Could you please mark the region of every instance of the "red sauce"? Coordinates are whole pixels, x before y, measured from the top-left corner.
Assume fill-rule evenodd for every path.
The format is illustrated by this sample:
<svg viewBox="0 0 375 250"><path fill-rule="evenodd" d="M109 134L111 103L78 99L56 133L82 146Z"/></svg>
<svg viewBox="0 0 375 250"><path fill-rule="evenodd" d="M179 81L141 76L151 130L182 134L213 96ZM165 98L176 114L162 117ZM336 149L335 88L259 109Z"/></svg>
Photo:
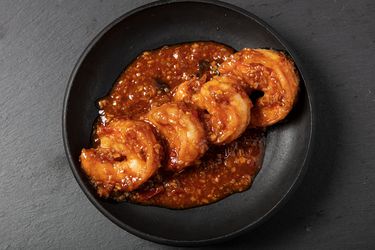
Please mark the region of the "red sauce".
<svg viewBox="0 0 375 250"><path fill-rule="evenodd" d="M222 146L212 146L196 165L190 167L180 173L175 174L165 171L161 168L157 174L135 191L126 193L113 191L111 197L119 201L126 200L145 205L153 205L177 209L193 207L214 202L236 192L240 192L249 188L260 168L264 152L264 133L259 130L248 130L239 138L230 144ZM171 100L171 90L179 84L193 77L206 75L208 80L217 73L217 68L228 56L234 52L231 48L214 42L198 42L171 46L152 51L145 52L136 58L122 74L115 84L109 95L99 100L100 116L99 122L103 122L114 117L136 119L147 113L152 107L161 105Z"/></svg>
<svg viewBox="0 0 375 250"><path fill-rule="evenodd" d="M108 115L112 115L135 119L144 114L153 106L159 106L170 101L170 90L179 84L195 76L201 76L206 75L209 80L212 75L217 73L216 71L218 64L222 62L230 55L234 52L233 49L217 43L209 42L199 42L170 46L166 46L160 49L151 51L144 52L134 60L121 75L108 96L99 101L99 107Z"/></svg>
<svg viewBox="0 0 375 250"><path fill-rule="evenodd" d="M255 176L260 169L264 151L264 142L262 132L249 130L241 137L228 145L220 147L211 147L198 165L192 166L181 173L170 176L166 173L160 173L144 185L141 189L131 193L128 197L129 200L141 204L154 205L177 209L193 207L211 203L221 199L233 193L243 191L249 188Z"/></svg>

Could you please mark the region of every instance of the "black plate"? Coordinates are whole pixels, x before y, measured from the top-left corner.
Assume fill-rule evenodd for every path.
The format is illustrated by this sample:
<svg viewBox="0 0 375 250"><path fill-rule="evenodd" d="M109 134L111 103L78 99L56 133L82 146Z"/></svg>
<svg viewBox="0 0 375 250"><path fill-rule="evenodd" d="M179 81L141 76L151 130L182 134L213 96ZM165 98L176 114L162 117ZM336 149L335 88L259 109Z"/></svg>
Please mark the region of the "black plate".
<svg viewBox="0 0 375 250"><path fill-rule="evenodd" d="M63 134L66 152L74 175L87 197L105 216L124 229L140 237L161 243L177 245L191 245L206 244L226 240L255 227L268 218L274 211L280 207L295 188L306 169L313 128L311 98L309 94L309 84L305 81L301 82L301 91L297 105L284 123L268 129L264 164L251 189L231 196L213 204L192 209L176 210L131 204L126 202L118 203L99 199L82 171L78 160L81 148L89 146L92 124L98 113L95 104L96 99L103 96L109 91L123 69L141 52L165 45L193 41L210 40L226 44L236 49L249 48L272 48L286 51L293 57L303 78L303 74L299 61L290 49L271 28L255 16L241 9L225 3L204 1L194 2L164 1L154 3L141 7L126 14L116 20L101 32L91 43L82 55L71 76L66 93L63 114Z"/></svg>

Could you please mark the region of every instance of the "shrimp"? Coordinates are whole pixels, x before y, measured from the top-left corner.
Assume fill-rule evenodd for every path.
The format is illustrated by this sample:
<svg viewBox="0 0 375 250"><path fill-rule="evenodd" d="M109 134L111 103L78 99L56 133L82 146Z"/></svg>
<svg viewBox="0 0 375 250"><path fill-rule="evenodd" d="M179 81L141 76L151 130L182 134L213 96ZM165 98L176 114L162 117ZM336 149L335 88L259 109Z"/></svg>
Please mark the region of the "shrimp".
<svg viewBox="0 0 375 250"><path fill-rule="evenodd" d="M206 134L203 126L199 118L196 110L188 105L183 103L175 103L171 102L151 109L144 119L153 124L161 135L165 140L167 149L166 156L167 159L166 168L173 171L178 172L191 165L195 162L205 153L208 148L206 140Z"/></svg>
<svg viewBox="0 0 375 250"><path fill-rule="evenodd" d="M97 140L99 144L96 148L82 149L80 157L81 165L83 169L97 188L98 194L102 197L109 197L112 193L117 191L124 192L131 191L136 189L150 178L158 169L161 165L161 161L163 150L154 134L152 126L143 121L138 121L114 119L105 125L99 124L96 129Z"/></svg>
<svg viewBox="0 0 375 250"><path fill-rule="evenodd" d="M283 53L271 50L261 49L250 49L246 48L232 55L223 63L219 67L220 75L231 77L235 79L246 89L263 91L264 95L256 100L252 109L250 126L255 127L264 127L272 125L285 118L292 108L295 103L299 87L299 77L292 61Z"/></svg>
<svg viewBox="0 0 375 250"><path fill-rule="evenodd" d="M177 101L182 101L194 104L200 109L205 111L204 119L208 132L208 140L214 144L226 144L238 138L246 129L250 121L250 111L252 107L252 103L244 90L238 85L236 80L228 77L219 77L214 78L204 84L205 79L195 79L187 81L178 86L174 91L173 98Z"/></svg>

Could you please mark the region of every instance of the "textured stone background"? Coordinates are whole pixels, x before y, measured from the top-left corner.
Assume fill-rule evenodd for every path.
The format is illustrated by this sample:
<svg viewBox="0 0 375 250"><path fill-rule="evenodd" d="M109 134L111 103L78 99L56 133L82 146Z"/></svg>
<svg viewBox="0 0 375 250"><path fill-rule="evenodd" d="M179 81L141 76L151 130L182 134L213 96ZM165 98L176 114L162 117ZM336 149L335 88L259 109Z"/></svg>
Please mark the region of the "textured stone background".
<svg viewBox="0 0 375 250"><path fill-rule="evenodd" d="M64 152L61 133L61 116L63 96L69 76L79 56L92 38L109 23L122 14L149 1L101 0L70 1L24 0L0 0L0 194L0 249L27 248L37 249L56 248L81 249L103 248L107 249L128 248L166 248L129 234L110 222L92 206L79 188L69 168ZM317 124L316 143L309 170L301 186L288 204L269 221L254 232L220 246L224 248L232 247L262 249L273 249L277 247L285 249L362 249L375 247L375 131L375 59L375 1L330 1L264 0L236 1L231 2L259 16L272 26L295 48L307 70L307 75L313 84L313 93L316 97Z"/></svg>

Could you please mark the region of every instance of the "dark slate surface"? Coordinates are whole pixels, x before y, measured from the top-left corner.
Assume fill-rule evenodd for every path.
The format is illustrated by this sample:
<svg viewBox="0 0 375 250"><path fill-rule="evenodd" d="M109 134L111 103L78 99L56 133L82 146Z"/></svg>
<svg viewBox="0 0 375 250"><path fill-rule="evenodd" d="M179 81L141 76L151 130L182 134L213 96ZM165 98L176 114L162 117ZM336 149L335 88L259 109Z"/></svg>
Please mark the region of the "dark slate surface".
<svg viewBox="0 0 375 250"><path fill-rule="evenodd" d="M118 16L149 1L126 1L122 0L104 1L58 1L36 0L30 1L0 0L0 158L2 163L0 170L0 249L29 247L41 249L50 248L88 249L101 248L111 249L124 248L166 248L164 246L145 241L127 233L102 216L89 202L79 188L68 166L63 147L61 132L61 115L63 96L68 78L79 56L92 38L103 28ZM284 249L369 249L375 246L375 94L375 1L333 1L253 0L232 2L259 16L276 29L295 49L301 58L313 87L316 102L317 122L315 142L310 168L301 186L287 205L268 222L255 231L225 244L221 248L232 247L262 249L273 249L277 247Z"/></svg>

